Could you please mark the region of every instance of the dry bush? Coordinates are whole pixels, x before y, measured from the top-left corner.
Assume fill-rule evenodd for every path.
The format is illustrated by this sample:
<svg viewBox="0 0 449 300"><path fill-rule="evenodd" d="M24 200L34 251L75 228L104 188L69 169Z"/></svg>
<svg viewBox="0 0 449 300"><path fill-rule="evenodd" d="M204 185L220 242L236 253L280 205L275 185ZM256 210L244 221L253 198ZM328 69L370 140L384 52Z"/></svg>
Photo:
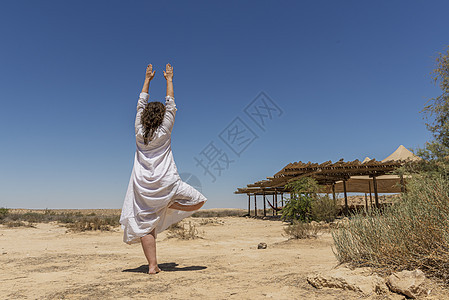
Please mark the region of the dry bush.
<svg viewBox="0 0 449 300"><path fill-rule="evenodd" d="M311 223L307 223L295 220L289 225L285 228L284 227L284 232L292 239L301 239L316 238L319 231L319 227L317 226L312 225Z"/></svg>
<svg viewBox="0 0 449 300"><path fill-rule="evenodd" d="M24 227L35 228L34 224L32 223L27 222L27 223L20 221L8 221L3 224L10 228L19 227Z"/></svg>
<svg viewBox="0 0 449 300"><path fill-rule="evenodd" d="M224 222L221 220L214 218L203 218L199 223L200 226L209 225L224 225Z"/></svg>
<svg viewBox="0 0 449 300"><path fill-rule="evenodd" d="M187 226L183 223L179 222L172 225L168 228L168 233L167 237L170 238L176 238L186 240L193 239L202 238L199 233L198 228L197 230L196 225L189 221Z"/></svg>
<svg viewBox="0 0 449 300"><path fill-rule="evenodd" d="M80 212L59 212L47 209L40 211L25 212L19 213L20 212L12 213L5 209L0 209L0 224L3 224L9 227L17 227L21 226L32 227L37 223L43 223L56 222L64 225L71 231L103 230L110 230L114 227L119 226L119 215L102 215L98 216L94 213L92 213L85 215Z"/></svg>
<svg viewBox="0 0 449 300"><path fill-rule="evenodd" d="M320 221L330 222L334 220L337 216L338 211L337 206L333 199L329 198L326 194L325 196L321 196L319 197L314 201L312 203L311 211L312 215L312 219L319 222Z"/></svg>
<svg viewBox="0 0 449 300"><path fill-rule="evenodd" d="M347 226L336 230L332 233L335 244L335 253L338 260L342 263L349 263L359 266L371 266L376 267L388 273L401 270L420 268L429 275L439 277L449 283L449 181L447 177L435 174L415 175L407 185L408 192L403 195L403 201L383 209L383 211L373 210L366 216L359 214L354 215Z"/></svg>
<svg viewBox="0 0 449 300"><path fill-rule="evenodd" d="M204 218L217 217L242 216L246 213L246 211L242 209L243 210L235 209L226 209L220 210L222 209L218 210L200 210L191 215L193 216L191 217L198 218L196 217Z"/></svg>
<svg viewBox="0 0 449 300"><path fill-rule="evenodd" d="M77 232L92 231L96 230L105 231L109 231L118 226L119 224L119 216L108 216L98 217L94 215L86 215L72 223L67 224L66 226L70 231Z"/></svg>

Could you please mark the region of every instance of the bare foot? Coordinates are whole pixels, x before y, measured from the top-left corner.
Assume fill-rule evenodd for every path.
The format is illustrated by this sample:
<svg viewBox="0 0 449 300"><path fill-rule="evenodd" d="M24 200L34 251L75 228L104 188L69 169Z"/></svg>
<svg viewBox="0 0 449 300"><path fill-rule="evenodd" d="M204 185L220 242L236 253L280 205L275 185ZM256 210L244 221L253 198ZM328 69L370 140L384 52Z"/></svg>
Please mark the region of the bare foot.
<svg viewBox="0 0 449 300"><path fill-rule="evenodd" d="M161 270L159 267L155 267L157 268L150 268L148 274L152 274L150 275L156 274L162 271Z"/></svg>

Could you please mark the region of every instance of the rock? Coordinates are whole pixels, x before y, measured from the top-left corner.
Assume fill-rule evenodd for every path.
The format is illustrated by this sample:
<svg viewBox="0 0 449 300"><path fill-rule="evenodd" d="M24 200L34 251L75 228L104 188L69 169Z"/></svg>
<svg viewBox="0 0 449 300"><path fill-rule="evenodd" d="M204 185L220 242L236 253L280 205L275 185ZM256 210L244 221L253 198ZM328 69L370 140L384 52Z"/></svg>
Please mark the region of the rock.
<svg viewBox="0 0 449 300"><path fill-rule="evenodd" d="M260 249L266 249L267 248L267 244L262 242L263 243L259 243L257 248Z"/></svg>
<svg viewBox="0 0 449 300"><path fill-rule="evenodd" d="M388 290L383 279L376 275L363 275L364 270L354 271L347 268L338 268L340 269L335 269L325 274L308 275L307 281L314 287L319 289L324 287L331 288L335 288L355 291L367 296L378 293L386 293Z"/></svg>
<svg viewBox="0 0 449 300"><path fill-rule="evenodd" d="M424 286L424 283L426 278L424 274L421 270L417 269L413 271L406 271L398 272L393 274L387 278L387 284L391 291L402 294L410 298L415 298L419 296L425 295L429 294L427 290Z"/></svg>

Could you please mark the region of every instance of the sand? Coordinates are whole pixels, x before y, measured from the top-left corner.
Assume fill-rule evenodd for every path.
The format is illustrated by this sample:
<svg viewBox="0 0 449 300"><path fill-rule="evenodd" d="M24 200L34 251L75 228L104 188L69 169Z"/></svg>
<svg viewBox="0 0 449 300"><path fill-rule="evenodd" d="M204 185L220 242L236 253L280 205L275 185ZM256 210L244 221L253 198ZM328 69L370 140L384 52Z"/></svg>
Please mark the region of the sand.
<svg viewBox="0 0 449 300"><path fill-rule="evenodd" d="M355 292L332 289L317 290L307 283L306 278L308 274L330 270L338 264L332 250L332 239L329 233L322 234L317 239L290 240L283 235L283 222L239 217L210 218L215 222L198 226L202 239L189 240L167 239L167 231L158 235L158 261L162 272L156 275L146 275L147 265L140 245L127 245L122 242L122 233L120 229L110 232L71 233L57 224L38 224L36 228L10 228L0 227L0 299L149 299L154 296L160 299L363 299ZM256 249L260 242L268 243L267 249ZM202 219L189 217L189 220L199 224Z"/></svg>

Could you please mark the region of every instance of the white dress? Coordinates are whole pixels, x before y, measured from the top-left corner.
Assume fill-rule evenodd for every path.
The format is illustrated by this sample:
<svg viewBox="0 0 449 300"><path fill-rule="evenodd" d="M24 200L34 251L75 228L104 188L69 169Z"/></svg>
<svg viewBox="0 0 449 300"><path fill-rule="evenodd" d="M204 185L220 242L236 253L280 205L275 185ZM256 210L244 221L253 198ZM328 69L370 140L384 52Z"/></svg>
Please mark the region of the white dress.
<svg viewBox="0 0 449 300"><path fill-rule="evenodd" d="M162 124L156 130L152 140L145 146L143 137L144 131L140 121L141 115L149 99L149 94L141 93L138 101L136 118L135 122L136 150L133 168L122 210L120 221L124 230L124 242L130 244L140 242L140 238L155 229L156 234L161 232L171 225L191 215L194 211L188 212L167 208L175 202L186 205L193 205L207 200L202 194L180 179L174 160L171 148L171 133L173 128L176 112L176 105L173 98L169 96L166 97L166 110Z"/></svg>

